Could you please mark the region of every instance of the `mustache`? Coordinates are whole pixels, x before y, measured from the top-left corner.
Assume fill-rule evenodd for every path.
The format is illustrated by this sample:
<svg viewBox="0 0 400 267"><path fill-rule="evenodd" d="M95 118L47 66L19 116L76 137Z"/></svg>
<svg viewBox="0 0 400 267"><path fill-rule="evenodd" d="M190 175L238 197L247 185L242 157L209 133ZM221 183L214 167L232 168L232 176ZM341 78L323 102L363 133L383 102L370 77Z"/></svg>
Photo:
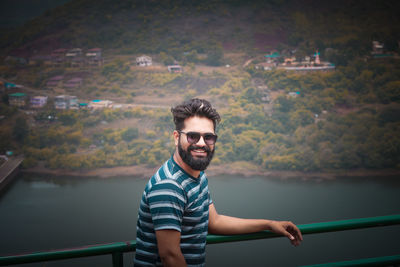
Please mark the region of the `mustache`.
<svg viewBox="0 0 400 267"><path fill-rule="evenodd" d="M211 149L210 148L206 146L202 146L190 145L187 150L190 152L190 151L195 150L203 150L208 153L212 152L211 151Z"/></svg>

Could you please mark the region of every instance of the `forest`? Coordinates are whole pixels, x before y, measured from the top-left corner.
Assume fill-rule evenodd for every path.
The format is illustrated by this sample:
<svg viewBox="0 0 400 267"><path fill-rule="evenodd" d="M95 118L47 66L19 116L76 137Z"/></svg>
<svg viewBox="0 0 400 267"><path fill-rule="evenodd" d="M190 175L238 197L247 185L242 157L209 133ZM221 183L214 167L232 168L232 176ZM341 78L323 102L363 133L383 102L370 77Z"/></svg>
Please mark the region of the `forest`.
<svg viewBox="0 0 400 267"><path fill-rule="evenodd" d="M400 138L398 133L400 126L399 112L400 90L400 65L398 61L388 62L379 61L368 63L358 61L329 73L297 74L279 70L265 72L256 70L250 66L245 73L232 76L215 73L209 75L223 77L226 81L219 87L210 89L205 93L211 101L215 100L220 107L222 122L217 131L219 137L214 164L242 161L250 162L267 169L296 170L314 170L372 168L399 168ZM25 117L20 115L17 110L2 103L1 113L16 117L16 122L13 127L1 127L0 150L10 149L10 140L15 140L13 149L20 149L26 158L23 164L27 167L33 166L43 160L48 168L87 169L102 167L125 166L141 164L154 166L170 156L173 150L172 136L173 124L170 111L164 108L156 109L137 107L125 110L119 109L106 109L95 112L84 110L57 111L50 109L39 112L35 115L36 127L31 128ZM266 115L260 93L251 83L252 78L263 79L272 92L280 94L273 103L273 112ZM106 128L102 131L89 131L98 125L125 119L137 119L136 126L121 128ZM189 74L168 74L171 76L166 88L176 80L190 80ZM139 131L140 124L147 124L151 121L152 125ZM294 90L301 93L296 97L286 94ZM50 115L57 117L57 121L50 122L46 119ZM158 80L149 78L148 82L154 84ZM184 98L189 98L193 95L187 94Z"/></svg>
<svg viewBox="0 0 400 267"><path fill-rule="evenodd" d="M25 84L41 93L47 79L55 75L68 74L72 69L47 66L22 66L15 62L5 62L5 56L17 48L41 51L58 48L41 43L49 35L66 46L102 47L108 55L107 61L100 69L87 71L90 78L85 81L77 96L86 98L113 97L125 103L137 104L141 96L152 98L155 102L170 97L178 101L195 97L203 97L211 101L221 114L222 122L217 128L218 140L213 164L246 162L264 169L312 171L400 168L400 61L397 56L377 60L370 56L371 41L377 39L385 43L386 52L398 55L398 18L395 14L399 7L397 1L341 1L341 7L310 1L311 5L303 6L300 1L257 1L247 4L243 1L124 1L114 5L104 0L91 7L91 1L75 0L46 13L20 28L6 31L0 43L1 52L0 77ZM90 169L102 167L141 165L155 167L168 158L175 149L172 138L173 124L170 110L162 105L158 109L138 105L127 109L117 108L94 111L86 110L55 110L50 102L45 109L30 114L9 105L7 92L3 91L0 107L0 153L11 150L26 156L22 167L29 168L42 164L49 169ZM273 49L286 54L290 51L299 58L319 50L321 57L336 64L336 71L326 72L299 73L275 69L268 71L257 69L256 65L265 53ZM183 73L139 70L132 67L132 57L146 53L164 66L177 62L186 68ZM266 90L272 97L272 101L266 102L262 100ZM216 68L209 72L198 71L203 66ZM244 60L255 58L250 65L242 67ZM234 66L234 70L226 71L226 64ZM239 60L230 55L241 54ZM256 82L269 89L260 89ZM90 12L84 15L85 6ZM165 101L170 106L177 103Z"/></svg>

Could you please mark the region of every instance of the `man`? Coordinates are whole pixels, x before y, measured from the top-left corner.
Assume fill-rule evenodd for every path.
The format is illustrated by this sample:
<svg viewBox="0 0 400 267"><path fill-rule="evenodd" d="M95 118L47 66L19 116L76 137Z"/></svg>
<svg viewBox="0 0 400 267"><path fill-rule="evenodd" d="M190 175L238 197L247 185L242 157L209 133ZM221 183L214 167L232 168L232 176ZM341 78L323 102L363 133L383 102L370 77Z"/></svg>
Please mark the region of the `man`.
<svg viewBox="0 0 400 267"><path fill-rule="evenodd" d="M149 181L144 191L140 205L137 227L137 245L135 259L135 266L205 266L205 255L206 237L208 233L228 235L250 233L265 230L269 230L288 237L293 245L298 246L302 240L302 235L298 228L291 222L259 219L244 219L226 216L218 214L209 194L207 178L204 172L212 159L214 153L217 137L215 133L216 125L220 120L220 116L207 100L193 99L171 109L174 118L175 128L173 135L176 148L173 155L156 173Z"/></svg>

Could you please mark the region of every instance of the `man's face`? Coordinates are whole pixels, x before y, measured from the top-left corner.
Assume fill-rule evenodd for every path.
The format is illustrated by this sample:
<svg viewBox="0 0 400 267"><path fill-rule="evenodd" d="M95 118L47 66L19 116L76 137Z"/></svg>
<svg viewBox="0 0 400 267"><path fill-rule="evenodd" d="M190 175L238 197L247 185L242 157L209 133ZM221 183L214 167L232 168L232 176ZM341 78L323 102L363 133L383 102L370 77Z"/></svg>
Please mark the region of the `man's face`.
<svg viewBox="0 0 400 267"><path fill-rule="evenodd" d="M178 144L178 150L179 154L182 159L188 166L194 170L202 171L206 169L211 161L214 153L215 148L215 144L211 145L206 144L203 135L197 143L191 144L188 142L186 133L193 132L197 132L202 134L209 133L214 134L214 129L213 122L207 118L201 117L191 117L186 119L182 131L179 135Z"/></svg>

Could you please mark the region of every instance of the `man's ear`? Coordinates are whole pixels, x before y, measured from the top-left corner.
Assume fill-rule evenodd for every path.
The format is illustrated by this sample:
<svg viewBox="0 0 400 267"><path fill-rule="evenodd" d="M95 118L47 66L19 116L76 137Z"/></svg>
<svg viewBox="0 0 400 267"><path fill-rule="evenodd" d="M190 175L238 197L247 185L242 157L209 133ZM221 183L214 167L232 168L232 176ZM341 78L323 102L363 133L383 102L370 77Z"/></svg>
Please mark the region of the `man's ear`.
<svg viewBox="0 0 400 267"><path fill-rule="evenodd" d="M173 134L175 145L176 146L178 146L179 138L179 132L175 130L174 130Z"/></svg>

